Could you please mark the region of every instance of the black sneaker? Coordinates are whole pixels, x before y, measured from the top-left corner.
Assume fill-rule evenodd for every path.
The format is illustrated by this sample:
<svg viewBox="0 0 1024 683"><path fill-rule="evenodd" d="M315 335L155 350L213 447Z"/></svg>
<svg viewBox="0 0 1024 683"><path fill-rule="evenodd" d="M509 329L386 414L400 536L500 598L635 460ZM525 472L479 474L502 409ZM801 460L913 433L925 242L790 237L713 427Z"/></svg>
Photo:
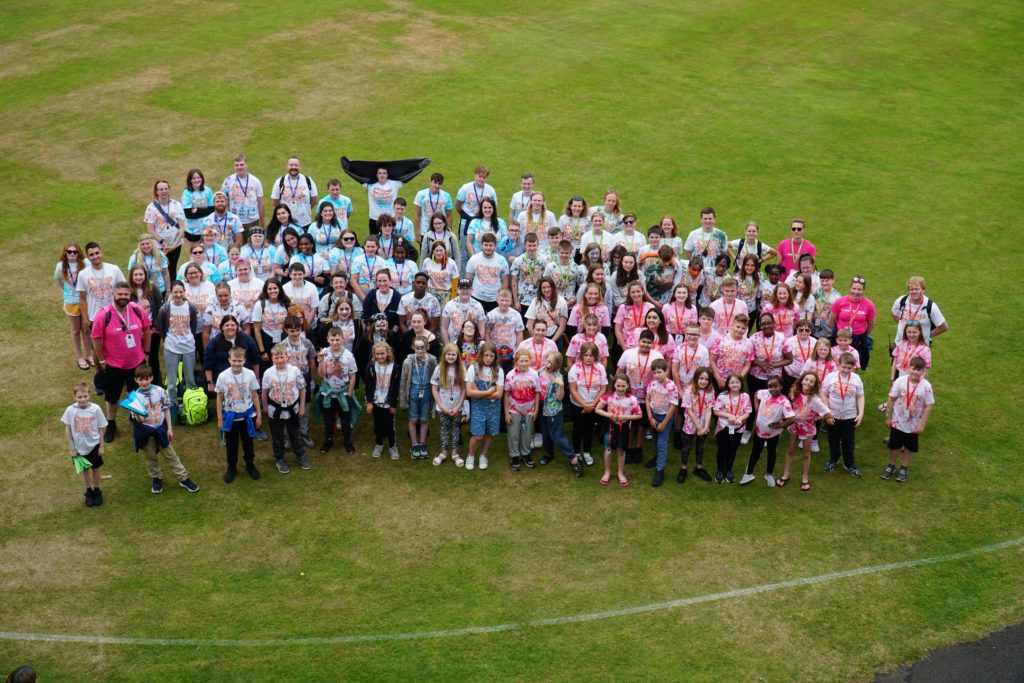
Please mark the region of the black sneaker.
<svg viewBox="0 0 1024 683"><path fill-rule="evenodd" d="M527 455L522 458L523 462L527 468L534 468L536 464L531 455Z"/></svg>
<svg viewBox="0 0 1024 683"><path fill-rule="evenodd" d="M688 473L687 469L680 469L677 475L676 480L677 483L682 484L686 481Z"/></svg>
<svg viewBox="0 0 1024 683"><path fill-rule="evenodd" d="M861 478L862 474L859 469L855 466L847 467L844 463L843 468L855 478Z"/></svg>
<svg viewBox="0 0 1024 683"><path fill-rule="evenodd" d="M290 468L284 459L280 459L275 461L276 469L282 474L287 474L290 472Z"/></svg>
<svg viewBox="0 0 1024 683"><path fill-rule="evenodd" d="M543 466L549 464L552 460L553 459L551 455L547 454L546 454L539 459L539 464Z"/></svg>
<svg viewBox="0 0 1024 683"><path fill-rule="evenodd" d="M834 461L830 460L826 462L824 467L826 471L831 472L835 470L836 465L836 461Z"/></svg>
<svg viewBox="0 0 1024 683"><path fill-rule="evenodd" d="M189 477L185 479L180 481L179 485L184 488L190 493L194 493L199 491L198 485L193 482Z"/></svg>
<svg viewBox="0 0 1024 683"><path fill-rule="evenodd" d="M720 484L724 483L725 479L725 475L723 471L717 471L715 477L715 481L719 484Z"/></svg>
<svg viewBox="0 0 1024 683"><path fill-rule="evenodd" d="M522 467L521 458L517 457L513 457L510 461L510 466L513 471L520 471Z"/></svg>
<svg viewBox="0 0 1024 683"><path fill-rule="evenodd" d="M101 506L103 503L103 498L102 494L101 489L95 487L93 495L94 506Z"/></svg>
<svg viewBox="0 0 1024 683"><path fill-rule="evenodd" d="M734 483L735 479L734 475L732 471L726 471L725 474L725 480L730 484Z"/></svg>
<svg viewBox="0 0 1024 683"><path fill-rule="evenodd" d="M94 507L94 498L91 487L90 489L86 489L84 498L85 506L88 507Z"/></svg>
<svg viewBox="0 0 1024 683"><path fill-rule="evenodd" d="M581 455L577 455L572 463L576 477L583 477L583 459Z"/></svg>
<svg viewBox="0 0 1024 683"><path fill-rule="evenodd" d="M311 465L305 455L302 455L297 458L301 469L306 470L311 470Z"/></svg>
<svg viewBox="0 0 1024 683"><path fill-rule="evenodd" d="M908 477L908 469L901 466L895 477L895 481L900 482L905 482Z"/></svg>
<svg viewBox="0 0 1024 683"><path fill-rule="evenodd" d="M117 428L116 422L113 419L108 422L104 436L104 443L111 443L114 439L116 434Z"/></svg>
<svg viewBox="0 0 1024 683"><path fill-rule="evenodd" d="M321 446L319 450L322 454L328 453L333 447L333 439L326 439Z"/></svg>
<svg viewBox="0 0 1024 683"><path fill-rule="evenodd" d="M355 453L355 449L354 445L350 442L345 442L344 447L347 453L351 454Z"/></svg>
<svg viewBox="0 0 1024 683"><path fill-rule="evenodd" d="M229 483L233 482L236 476L236 467L228 467L225 472L223 476L223 480L225 483Z"/></svg>
<svg viewBox="0 0 1024 683"><path fill-rule="evenodd" d="M664 470L656 470L654 476L652 480L652 487L659 487L663 484L664 480Z"/></svg>
<svg viewBox="0 0 1024 683"><path fill-rule="evenodd" d="M163 483L161 478L153 478L152 481L151 492L154 494L158 494L162 492L163 488Z"/></svg>
<svg viewBox="0 0 1024 683"><path fill-rule="evenodd" d="M704 481L708 482L712 481L711 476L705 468L701 467L697 467L695 470L695 475Z"/></svg>
<svg viewBox="0 0 1024 683"><path fill-rule="evenodd" d="M644 463L645 468L651 469L656 467L657 463L657 458L658 457L654 456Z"/></svg>
<svg viewBox="0 0 1024 683"><path fill-rule="evenodd" d="M896 469L894 465L890 464L885 468L880 475L881 479L885 480L889 480L892 476Z"/></svg>
<svg viewBox="0 0 1024 683"><path fill-rule="evenodd" d="M251 479L256 480L260 479L260 473L255 466L251 463L245 463L245 469L246 473L250 476Z"/></svg>

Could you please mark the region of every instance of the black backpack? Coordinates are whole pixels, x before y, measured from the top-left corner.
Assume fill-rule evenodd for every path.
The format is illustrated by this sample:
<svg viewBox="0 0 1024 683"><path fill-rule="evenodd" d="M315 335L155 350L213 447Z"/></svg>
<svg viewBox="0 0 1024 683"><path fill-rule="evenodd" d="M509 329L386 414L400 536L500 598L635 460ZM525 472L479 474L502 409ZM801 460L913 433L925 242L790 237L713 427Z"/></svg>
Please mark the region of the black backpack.
<svg viewBox="0 0 1024 683"><path fill-rule="evenodd" d="M283 192L285 181L286 176L280 176L278 183L278 191L279 193ZM312 182L308 175L303 175L307 186L308 191L312 194Z"/></svg>

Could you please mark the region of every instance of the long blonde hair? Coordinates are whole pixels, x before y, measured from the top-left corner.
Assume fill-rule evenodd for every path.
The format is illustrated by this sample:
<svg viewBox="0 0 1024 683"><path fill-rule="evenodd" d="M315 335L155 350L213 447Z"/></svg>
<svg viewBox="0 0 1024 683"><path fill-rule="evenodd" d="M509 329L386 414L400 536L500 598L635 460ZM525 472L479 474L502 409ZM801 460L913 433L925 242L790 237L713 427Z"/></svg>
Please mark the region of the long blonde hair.
<svg viewBox="0 0 1024 683"><path fill-rule="evenodd" d="M464 371L458 347L454 344L448 343L442 349L438 363L439 383L439 388L454 389L464 384ZM454 368L454 378L452 386L446 386L448 382L449 372L450 368ZM455 353L456 359L455 364L449 364L447 360L448 353Z"/></svg>

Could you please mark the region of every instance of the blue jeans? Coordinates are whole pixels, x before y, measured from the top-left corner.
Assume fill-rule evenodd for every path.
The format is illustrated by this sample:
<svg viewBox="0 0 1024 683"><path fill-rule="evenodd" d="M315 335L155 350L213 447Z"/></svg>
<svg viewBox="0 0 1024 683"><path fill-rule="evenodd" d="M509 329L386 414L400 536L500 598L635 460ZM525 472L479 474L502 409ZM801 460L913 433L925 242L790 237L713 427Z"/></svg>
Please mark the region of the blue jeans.
<svg viewBox="0 0 1024 683"><path fill-rule="evenodd" d="M669 437L672 429L671 422L663 431L659 432L652 427L653 437L655 442L657 463L655 468L660 471L665 470L667 458ZM666 416L652 413L651 417L658 423L664 422Z"/></svg>
<svg viewBox="0 0 1024 683"><path fill-rule="evenodd" d="M543 448L547 454L552 455L555 446L568 458L572 459L575 454L571 442L564 432L563 412L560 412L551 416L541 415L539 419L539 425L543 439Z"/></svg>

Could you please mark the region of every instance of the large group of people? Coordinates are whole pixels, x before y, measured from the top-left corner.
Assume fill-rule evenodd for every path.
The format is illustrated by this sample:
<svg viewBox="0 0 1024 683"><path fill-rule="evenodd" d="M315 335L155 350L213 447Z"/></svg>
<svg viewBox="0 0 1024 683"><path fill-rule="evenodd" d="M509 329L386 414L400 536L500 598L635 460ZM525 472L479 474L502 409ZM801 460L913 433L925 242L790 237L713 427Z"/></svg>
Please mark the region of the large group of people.
<svg viewBox="0 0 1024 683"><path fill-rule="evenodd" d="M216 192L199 169L188 170L179 202L167 180L156 180L136 248L126 260L127 274L105 258L98 242L67 242L55 270L79 368L95 370L94 388L105 400L105 410L90 401L93 386L81 382L63 418L69 449L86 483L86 505L102 504L98 473L105 445L116 438L118 403L128 387L146 408L131 414L132 439L146 454L154 494L163 490L159 454L187 490L198 490L171 444L187 395L208 394L226 450L225 483L235 479L240 446L246 474L258 480L253 439L270 439L276 468L288 474L288 450L301 468L310 470L311 414L322 421L319 453L332 452L339 431L342 448L354 454L353 425L362 412L373 422L372 457L400 458L398 411L406 412L410 458L472 470L487 470L493 437L505 433L512 470L550 464L560 455L578 477L594 462L595 437L604 451L601 484L629 485L626 464L642 463L653 470L653 486L664 483L671 447L679 452L678 483L692 473L701 480L732 484L739 447L752 443L739 483L752 482L762 453L766 453L765 482L772 487L784 487L796 473L791 461L800 453L799 487L809 491L811 455L826 431L829 454L824 468L859 476L854 437L865 415L864 373L871 361L876 312L863 277L822 268L805 220L794 219L782 241L762 241L759 224L749 221L733 239L718 225L713 207L699 210L699 225L687 232L668 214L641 230L637 215L622 209L617 191L609 190L592 205L580 194L554 205L528 172L504 211L484 165L451 197L439 172L413 196L411 217L401 183L381 163L374 182L364 183L369 221L364 238L350 224L357 202L342 194L341 180L328 179L326 197L293 156L271 187L271 207L265 206L263 185L240 155ZM915 275L890 309L898 340L889 351L890 391L876 408L886 416L890 457L881 478L903 481L934 402L929 375L932 340L949 328L937 304L925 295L925 280ZM704 449L710 437L716 444L715 468L705 467ZM774 477L779 444L785 449L782 474ZM433 430L440 446L427 447Z"/></svg>

